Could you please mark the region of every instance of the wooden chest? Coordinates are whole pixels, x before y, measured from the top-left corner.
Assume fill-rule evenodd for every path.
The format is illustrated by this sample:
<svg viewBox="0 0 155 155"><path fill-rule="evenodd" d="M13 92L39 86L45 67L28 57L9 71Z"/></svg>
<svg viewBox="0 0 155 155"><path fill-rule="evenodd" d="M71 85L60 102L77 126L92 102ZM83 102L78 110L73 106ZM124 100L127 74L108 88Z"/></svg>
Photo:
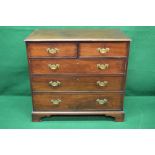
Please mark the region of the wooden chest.
<svg viewBox="0 0 155 155"><path fill-rule="evenodd" d="M115 118L115 121L124 121L123 101L125 90L125 86L130 39L124 35L121 31L117 30L93 29L75 29L59 30L35 30L29 37L25 39L29 66L32 95L33 108L32 117L32 121L40 121L42 117L47 117L55 115L97 115L110 116Z"/></svg>

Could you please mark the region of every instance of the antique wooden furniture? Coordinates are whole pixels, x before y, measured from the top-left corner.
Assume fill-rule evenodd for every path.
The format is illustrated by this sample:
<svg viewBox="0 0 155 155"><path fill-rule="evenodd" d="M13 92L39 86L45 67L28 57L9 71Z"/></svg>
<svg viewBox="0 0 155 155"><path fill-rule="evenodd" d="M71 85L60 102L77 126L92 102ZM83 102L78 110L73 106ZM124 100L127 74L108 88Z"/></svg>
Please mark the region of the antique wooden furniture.
<svg viewBox="0 0 155 155"><path fill-rule="evenodd" d="M93 29L73 29L59 30L35 30L29 37L25 39L26 44L30 75L31 86L32 90L32 100L33 104L32 121L40 121L42 117L47 117L55 115L101 115L114 117L116 121L124 121L123 101L125 90L125 84L129 49L130 39L124 35L121 31L117 30Z"/></svg>

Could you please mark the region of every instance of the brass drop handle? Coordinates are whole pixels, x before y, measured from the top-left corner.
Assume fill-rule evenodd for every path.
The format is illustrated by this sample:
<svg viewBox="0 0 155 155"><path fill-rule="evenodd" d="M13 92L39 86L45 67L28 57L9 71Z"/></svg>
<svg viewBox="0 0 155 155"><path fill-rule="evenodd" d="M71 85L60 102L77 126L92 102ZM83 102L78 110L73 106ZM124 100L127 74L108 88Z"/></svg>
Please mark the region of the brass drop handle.
<svg viewBox="0 0 155 155"><path fill-rule="evenodd" d="M52 104L57 105L61 103L62 101L59 99L54 99L56 100L52 99L51 102Z"/></svg>
<svg viewBox="0 0 155 155"><path fill-rule="evenodd" d="M48 48L46 49L49 54L55 54L59 52L59 49L57 48Z"/></svg>
<svg viewBox="0 0 155 155"><path fill-rule="evenodd" d="M108 82L109 81L98 81L96 82L97 86L103 87L107 86Z"/></svg>
<svg viewBox="0 0 155 155"><path fill-rule="evenodd" d="M97 51L102 54L105 54L109 52L110 50L110 48L97 48Z"/></svg>
<svg viewBox="0 0 155 155"><path fill-rule="evenodd" d="M109 64L97 64L97 68L101 70L104 70L108 68L109 66Z"/></svg>
<svg viewBox="0 0 155 155"><path fill-rule="evenodd" d="M59 69L60 65L58 64L48 64L48 67L52 70L54 70Z"/></svg>
<svg viewBox="0 0 155 155"><path fill-rule="evenodd" d="M105 98L103 99L97 99L96 102L101 105L103 105L107 103L108 101L109 100Z"/></svg>
<svg viewBox="0 0 155 155"><path fill-rule="evenodd" d="M57 87L61 85L61 82L59 81L51 81L50 80L49 85L53 87Z"/></svg>

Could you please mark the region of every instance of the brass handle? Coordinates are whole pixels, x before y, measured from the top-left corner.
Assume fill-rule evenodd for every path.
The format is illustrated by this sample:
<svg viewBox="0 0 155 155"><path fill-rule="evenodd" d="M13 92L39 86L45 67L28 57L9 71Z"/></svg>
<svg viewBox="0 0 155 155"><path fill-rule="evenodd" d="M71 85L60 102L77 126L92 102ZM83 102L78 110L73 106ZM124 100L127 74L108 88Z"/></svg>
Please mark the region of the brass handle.
<svg viewBox="0 0 155 155"><path fill-rule="evenodd" d="M55 70L59 68L61 66L58 64L48 64L48 66L51 70Z"/></svg>
<svg viewBox="0 0 155 155"><path fill-rule="evenodd" d="M59 81L51 81L50 80L49 85L53 87L57 87L61 85L61 82Z"/></svg>
<svg viewBox="0 0 155 155"><path fill-rule="evenodd" d="M53 99L51 100L52 104L57 105L61 103L62 101L59 99L54 99L56 100Z"/></svg>
<svg viewBox="0 0 155 155"><path fill-rule="evenodd" d="M105 54L110 51L110 48L97 48L97 51L102 54Z"/></svg>
<svg viewBox="0 0 155 155"><path fill-rule="evenodd" d="M98 99L95 101L99 103L98 104L102 105L108 102L108 99L104 98L105 99Z"/></svg>
<svg viewBox="0 0 155 155"><path fill-rule="evenodd" d="M109 81L97 81L96 84L101 87L103 87L107 86L108 82Z"/></svg>
<svg viewBox="0 0 155 155"><path fill-rule="evenodd" d="M97 64L97 68L103 70L107 69L109 66L109 64Z"/></svg>
<svg viewBox="0 0 155 155"><path fill-rule="evenodd" d="M49 54L55 54L60 51L59 50L58 48L57 48L48 48L46 49Z"/></svg>

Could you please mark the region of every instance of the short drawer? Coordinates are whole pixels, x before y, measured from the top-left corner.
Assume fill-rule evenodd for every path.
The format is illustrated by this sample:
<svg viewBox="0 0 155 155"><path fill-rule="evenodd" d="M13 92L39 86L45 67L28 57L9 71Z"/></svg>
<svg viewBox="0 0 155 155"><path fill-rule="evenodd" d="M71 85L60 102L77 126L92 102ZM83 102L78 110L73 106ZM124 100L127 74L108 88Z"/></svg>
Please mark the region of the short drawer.
<svg viewBox="0 0 155 155"><path fill-rule="evenodd" d="M127 55L128 47L128 43L124 42L105 42L101 43L80 43L79 50L80 48L80 57L126 57Z"/></svg>
<svg viewBox="0 0 155 155"><path fill-rule="evenodd" d="M33 94L33 106L34 110L41 111L47 111L58 110L65 111L76 111L81 110L79 111L86 110L121 110L122 108L123 98L123 94L111 93L86 94L87 93L81 94L70 94L72 93L67 94L57 93L58 94L50 93L37 93Z"/></svg>
<svg viewBox="0 0 155 155"><path fill-rule="evenodd" d="M27 46L28 52L28 56L31 57L49 57L53 58L57 57L55 58L68 57L77 57L77 47L76 43L28 43Z"/></svg>
<svg viewBox="0 0 155 155"><path fill-rule="evenodd" d="M111 77L101 76L59 76L45 77L32 76L31 81L32 79L32 90L35 91L120 91L124 89L124 77L122 76L115 76Z"/></svg>
<svg viewBox="0 0 155 155"><path fill-rule="evenodd" d="M98 60L82 59L81 60L75 59L62 59L64 60L57 59L49 60L51 59L46 60L40 59L41 60L32 59L34 60L30 60L31 72L33 74L46 74L71 73L80 73L85 74L89 73L93 74L121 74L125 72L125 71L126 65L125 67L126 60L124 59L102 59Z"/></svg>

